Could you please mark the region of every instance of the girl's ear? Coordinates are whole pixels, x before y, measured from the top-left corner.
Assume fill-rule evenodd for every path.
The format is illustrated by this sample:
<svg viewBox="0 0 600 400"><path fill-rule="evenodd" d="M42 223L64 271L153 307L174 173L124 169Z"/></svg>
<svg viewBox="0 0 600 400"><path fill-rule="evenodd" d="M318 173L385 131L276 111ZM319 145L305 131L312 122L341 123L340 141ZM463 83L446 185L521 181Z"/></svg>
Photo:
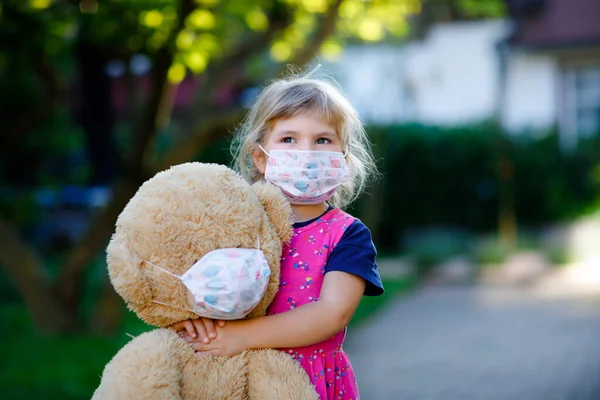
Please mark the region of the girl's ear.
<svg viewBox="0 0 600 400"><path fill-rule="evenodd" d="M257 144L251 152L252 158L255 165L257 169L260 173L264 175L266 167L267 161L267 155L262 151L258 145Z"/></svg>
<svg viewBox="0 0 600 400"><path fill-rule="evenodd" d="M290 204L284 197L279 188L265 181L260 181L253 184L251 187L261 202L282 243L288 242L291 238L293 233L292 223L292 210Z"/></svg>

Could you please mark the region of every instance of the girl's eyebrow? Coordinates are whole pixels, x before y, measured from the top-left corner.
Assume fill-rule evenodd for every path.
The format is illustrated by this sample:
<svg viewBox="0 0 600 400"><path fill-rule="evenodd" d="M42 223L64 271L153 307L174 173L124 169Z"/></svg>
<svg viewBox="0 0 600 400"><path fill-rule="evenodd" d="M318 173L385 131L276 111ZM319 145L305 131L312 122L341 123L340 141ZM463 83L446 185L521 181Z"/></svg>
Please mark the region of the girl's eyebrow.
<svg viewBox="0 0 600 400"><path fill-rule="evenodd" d="M285 130L283 131L278 131L274 133L278 136L289 135L294 135L298 133L298 132L291 130Z"/></svg>
<svg viewBox="0 0 600 400"><path fill-rule="evenodd" d="M313 134L310 135L314 136L326 136L335 137L338 135L334 132L330 131L320 131L322 132L317 132ZM274 133L278 136L289 135L297 135L299 132L292 130L287 130L283 131L276 132Z"/></svg>

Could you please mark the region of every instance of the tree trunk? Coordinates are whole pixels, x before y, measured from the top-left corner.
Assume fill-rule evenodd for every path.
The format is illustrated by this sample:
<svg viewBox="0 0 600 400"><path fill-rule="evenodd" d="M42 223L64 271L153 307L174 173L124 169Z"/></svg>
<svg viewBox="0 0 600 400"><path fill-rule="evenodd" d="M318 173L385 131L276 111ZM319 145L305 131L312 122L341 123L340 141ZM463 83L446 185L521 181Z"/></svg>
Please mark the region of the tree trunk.
<svg viewBox="0 0 600 400"><path fill-rule="evenodd" d="M89 265L97 254L105 247L110 236L114 230L116 219L129 200L137 190L141 182L123 180L114 186L112 197L108 205L99 211L92 221L87 233L70 253L68 259L61 272L58 284L59 293L64 307L72 313L76 314L79 306L82 292L82 277L84 269Z"/></svg>
<svg viewBox="0 0 600 400"><path fill-rule="evenodd" d="M117 334L126 311L125 305L122 299L115 290L108 279L103 286L102 292L94 313L93 312L94 317L90 323L90 328L93 332L105 335L113 335Z"/></svg>
<svg viewBox="0 0 600 400"><path fill-rule="evenodd" d="M511 149L510 141L505 135L502 124L505 113L509 52L508 44L506 39L498 44L497 51L498 73L496 101L496 112L494 118L497 140L496 148L498 160L497 161L497 173L499 189L498 204L499 208L498 213L498 236L501 243L505 246L513 249L517 243L518 230L515 210L514 187L514 165L510 157Z"/></svg>
<svg viewBox="0 0 600 400"><path fill-rule="evenodd" d="M49 277L45 274L45 270L35 251L27 246L15 230L0 219L0 242L3 246L0 256L0 264L5 270L21 295L30 313L35 324L40 331L49 334L57 333L75 328L76 323L76 316L66 311L61 305L52 289Z"/></svg>

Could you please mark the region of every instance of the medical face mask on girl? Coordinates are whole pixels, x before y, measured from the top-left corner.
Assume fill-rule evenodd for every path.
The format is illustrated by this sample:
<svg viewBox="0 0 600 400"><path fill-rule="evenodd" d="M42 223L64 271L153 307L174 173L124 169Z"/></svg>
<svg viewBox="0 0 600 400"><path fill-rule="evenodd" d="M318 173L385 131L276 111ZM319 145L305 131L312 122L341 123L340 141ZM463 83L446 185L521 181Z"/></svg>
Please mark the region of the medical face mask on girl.
<svg viewBox="0 0 600 400"><path fill-rule="evenodd" d="M271 271L263 252L259 249L234 248L212 250L195 263L181 276L176 275L162 268L147 261L146 262L164 272L169 274L182 281L188 290L188 299L192 307L191 311L202 317L225 320L241 319L257 306L264 294L267 288ZM153 302L169 306L168 304L155 301Z"/></svg>
<svg viewBox="0 0 600 400"><path fill-rule="evenodd" d="M328 200L332 197L337 187L343 183L350 181L350 171L345 159L345 155L340 152L328 151L298 150L272 150L268 153L260 144L260 148L268 157L265 173L265 180L279 187L290 203L295 205L318 204Z"/></svg>

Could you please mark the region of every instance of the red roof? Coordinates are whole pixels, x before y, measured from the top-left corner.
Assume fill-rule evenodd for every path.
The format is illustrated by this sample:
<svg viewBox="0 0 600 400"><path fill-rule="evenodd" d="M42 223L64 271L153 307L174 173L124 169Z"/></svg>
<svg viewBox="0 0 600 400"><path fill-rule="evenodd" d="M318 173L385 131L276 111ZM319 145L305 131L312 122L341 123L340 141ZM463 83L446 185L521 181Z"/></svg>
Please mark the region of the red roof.
<svg viewBox="0 0 600 400"><path fill-rule="evenodd" d="M583 47L600 45L600 0L506 0L508 4L510 13L517 23L517 30L512 42L517 45L536 47Z"/></svg>

